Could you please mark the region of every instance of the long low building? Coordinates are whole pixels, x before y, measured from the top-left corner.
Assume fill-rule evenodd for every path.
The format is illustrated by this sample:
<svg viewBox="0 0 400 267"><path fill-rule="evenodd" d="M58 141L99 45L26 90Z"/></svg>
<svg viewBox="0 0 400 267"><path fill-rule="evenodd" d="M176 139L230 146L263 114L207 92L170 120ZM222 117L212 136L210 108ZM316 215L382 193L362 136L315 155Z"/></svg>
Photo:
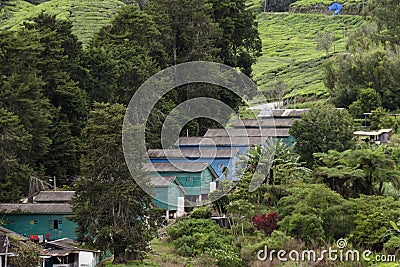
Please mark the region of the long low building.
<svg viewBox="0 0 400 267"><path fill-rule="evenodd" d="M189 162L193 163L200 162L204 162L209 164L217 174L219 180L230 180L235 181L238 179L234 176L234 172L238 158L239 149L235 148L231 149L153 149L148 151L149 161L154 163L181 162Z"/></svg>
<svg viewBox="0 0 400 267"><path fill-rule="evenodd" d="M32 199L36 202L34 203L4 204L0 204L0 215L4 222L4 227L29 238L32 240L40 242L54 240L66 237L73 239L76 239L76 235L75 231L76 227L76 223L69 220L69 217L73 215L71 206L68 202L75 193L72 191L42 191Z"/></svg>

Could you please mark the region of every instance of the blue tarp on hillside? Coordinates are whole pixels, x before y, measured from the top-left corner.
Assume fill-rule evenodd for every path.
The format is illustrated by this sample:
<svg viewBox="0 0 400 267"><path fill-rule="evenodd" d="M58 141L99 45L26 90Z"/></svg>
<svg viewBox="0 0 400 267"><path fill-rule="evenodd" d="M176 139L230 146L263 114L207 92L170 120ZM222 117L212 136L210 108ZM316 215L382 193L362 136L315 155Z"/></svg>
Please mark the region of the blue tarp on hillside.
<svg viewBox="0 0 400 267"><path fill-rule="evenodd" d="M338 15L340 12L343 6L341 4L337 3L335 3L331 4L328 8L328 11L334 11L334 14L332 15Z"/></svg>

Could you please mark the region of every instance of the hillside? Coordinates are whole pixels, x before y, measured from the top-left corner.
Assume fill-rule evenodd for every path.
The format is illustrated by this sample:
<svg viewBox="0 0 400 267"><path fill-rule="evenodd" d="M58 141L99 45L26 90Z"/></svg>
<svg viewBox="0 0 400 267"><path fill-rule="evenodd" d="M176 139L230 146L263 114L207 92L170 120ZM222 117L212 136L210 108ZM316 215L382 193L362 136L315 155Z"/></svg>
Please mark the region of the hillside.
<svg viewBox="0 0 400 267"><path fill-rule="evenodd" d="M317 43L315 39L319 33L334 33L335 39L329 51L330 55L335 52L339 52L344 50L344 44L349 33L362 24L363 20L360 16L341 15L337 16L328 16L321 14L264 13L263 13L258 15L259 30L263 43L263 55L259 58L257 63L254 67L254 77L261 91L265 92L272 89L278 81L283 81L288 93L287 98L295 95L301 99L303 97L318 97L323 96L326 92L322 81L323 75L322 65L326 55L325 51L320 51L316 50Z"/></svg>
<svg viewBox="0 0 400 267"><path fill-rule="evenodd" d="M0 29L16 29L25 21L32 17L37 16L40 12L45 11L49 13L57 15L58 18L70 20L74 24L73 31L84 44L87 44L92 35L105 25L109 23L120 7L124 5L121 1L115 0L52 0L35 6L25 1L13 0L0 12Z"/></svg>
<svg viewBox="0 0 400 267"><path fill-rule="evenodd" d="M363 21L362 17L349 15L329 16L323 14L297 13L263 13L261 0L248 0L248 7L257 13L257 20L259 24L259 30L263 45L263 54L254 67L254 77L261 91L269 98L269 93L265 93L275 88L277 83L282 82L286 93L286 98L291 98L296 95L296 101L308 100L323 97L326 93L322 80L323 72L322 65L326 56L325 51L317 51L315 37L320 33L334 32L335 39L331 47L329 56L336 52L343 51L346 38L355 28L361 25ZM35 6L25 1L17 0L11 0L7 6L0 11L0 29L16 29L26 20L44 11L54 14L59 18L71 20L74 26L73 30L83 44L87 44L93 34L100 28L110 22L114 15L124 3L117 0L105 0L101 1L89 0L52 0ZM316 0L299 0L291 5L291 10L304 10L314 5ZM358 0L344 3L345 7L357 3L363 3Z"/></svg>

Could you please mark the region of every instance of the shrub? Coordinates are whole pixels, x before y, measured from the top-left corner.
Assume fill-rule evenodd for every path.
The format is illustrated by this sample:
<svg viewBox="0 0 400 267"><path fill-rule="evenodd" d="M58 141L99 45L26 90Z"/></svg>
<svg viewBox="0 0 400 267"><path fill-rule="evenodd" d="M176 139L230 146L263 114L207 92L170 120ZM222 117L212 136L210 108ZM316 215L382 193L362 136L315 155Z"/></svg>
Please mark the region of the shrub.
<svg viewBox="0 0 400 267"><path fill-rule="evenodd" d="M292 236L298 238L302 240L308 244L310 244L314 241L317 243L321 243L325 238L322 219L318 216L313 214L302 214L296 213L292 215L287 217L286 217L281 221L280 225L282 229Z"/></svg>
<svg viewBox="0 0 400 267"><path fill-rule="evenodd" d="M170 237L171 240L175 240L183 236L190 236L196 233L209 233L214 232L218 234L222 234L222 229L213 221L209 219L184 219L171 226L167 228L167 233Z"/></svg>
<svg viewBox="0 0 400 267"><path fill-rule="evenodd" d="M360 198L352 200L355 212L355 228L351 233L351 241L355 244L362 247L376 251L380 251L383 247L383 241L381 238L390 227L390 221L396 221L400 216L400 201L395 201L392 197L372 196L361 196Z"/></svg>
<svg viewBox="0 0 400 267"><path fill-rule="evenodd" d="M398 236L392 236L384 245L384 249L386 253L395 254L397 254L399 252L400 248L400 237Z"/></svg>
<svg viewBox="0 0 400 267"><path fill-rule="evenodd" d="M200 219L207 219L211 218L212 213L209 207L201 206L203 207L199 207L195 209L194 209L190 216L191 218Z"/></svg>
<svg viewBox="0 0 400 267"><path fill-rule="evenodd" d="M276 212L271 212L267 215L265 214L259 215L255 215L252 217L252 221L255 226L256 226L257 230L263 231L266 235L271 233L275 230L277 229L277 225L279 220L279 214Z"/></svg>
<svg viewBox="0 0 400 267"><path fill-rule="evenodd" d="M231 245L233 242L233 236L224 236L221 228L216 223L211 220L203 219L187 219L178 222L167 229L167 233L169 234L171 239L178 254L184 256L196 256L201 255L207 251L218 250L232 251L233 254L237 249Z"/></svg>

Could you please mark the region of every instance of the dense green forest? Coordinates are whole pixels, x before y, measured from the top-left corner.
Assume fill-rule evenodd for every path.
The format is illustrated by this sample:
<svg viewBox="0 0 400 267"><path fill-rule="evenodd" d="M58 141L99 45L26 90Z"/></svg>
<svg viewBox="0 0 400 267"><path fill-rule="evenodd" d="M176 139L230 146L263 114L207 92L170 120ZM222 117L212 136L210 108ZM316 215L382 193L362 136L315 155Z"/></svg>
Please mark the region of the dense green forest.
<svg viewBox="0 0 400 267"><path fill-rule="evenodd" d="M1 90L2 132L3 139L1 168L2 192L13 192L9 194L2 194L2 201L17 201L28 194L29 175L45 179L56 177L62 186L80 175L80 158L84 154L85 140L81 135L94 103L99 102L127 105L137 88L149 77L166 67L187 61L204 60L225 63L251 75L253 63L261 52L261 44L254 15L246 9L244 1L198 1L150 1L140 8L136 5L123 5L110 23L103 25L84 48L81 40L75 36L73 22L61 19L52 14L38 13L15 29L1 31ZM199 84L177 89L162 98L153 111L147 125L148 147L158 147L162 123L168 113L178 104L193 97L210 96L221 100L237 111L243 100L224 89ZM203 133L209 128L219 126L214 122L200 119L186 126L192 135ZM1 5L7 7L7 1Z"/></svg>
<svg viewBox="0 0 400 267"><path fill-rule="evenodd" d="M196 0L86 1L32 1L2 0L0 4L0 130L0 203L17 202L32 193L29 186L32 179L42 180L57 179L59 188L77 190L77 195L73 203L80 241L99 249L113 251L115 263L127 263L125 251L137 249L143 261L133 261L131 266L261 266L256 253L267 247L274 250L294 250L338 248L336 241L345 238L349 248L372 251L371 259L377 255L393 255L400 258L400 155L397 117L391 115L400 109L400 25L398 18L400 3L395 0L367 2L362 1L347 2L342 14L334 17L323 14L325 8L315 10L316 1L294 1ZM131 97L142 83L161 70L176 64L198 60L220 62L235 68L255 80L266 99L287 100L288 104L297 96L297 106L312 107L309 113L293 125L290 132L298 142L291 147L271 139L264 147L254 146L243 158L244 173L237 185L225 181L209 198L214 201L207 206L190 210L192 217L179 220L164 231L157 231L161 211L150 208L151 199L139 187L129 173L123 156L121 134L124 113ZM159 100L145 125L134 125L135 130L145 129L147 148L160 148L160 133L167 115L179 104L189 99L205 96L220 100L239 113L245 104L242 99L224 88L200 83L186 85L175 89ZM353 131L364 122L357 116L366 112L371 113L367 128L372 129L391 128L395 131L390 144L382 146L355 141ZM202 135L207 129L225 126L204 118L189 121L181 131L192 136ZM256 166L261 163L271 168L262 175L263 183L255 192L248 191ZM364 259L359 262L332 262L324 260L309 266L379 266ZM230 229L221 228L210 220L211 214L231 216ZM280 262L275 258L268 266L303 266L295 262ZM255 104L259 99L258 95L248 95ZM271 148L275 153L267 164L264 159L271 154ZM150 241L154 244L152 252L148 246ZM158 235L168 237L151 240ZM141 171L140 160L135 168Z"/></svg>

